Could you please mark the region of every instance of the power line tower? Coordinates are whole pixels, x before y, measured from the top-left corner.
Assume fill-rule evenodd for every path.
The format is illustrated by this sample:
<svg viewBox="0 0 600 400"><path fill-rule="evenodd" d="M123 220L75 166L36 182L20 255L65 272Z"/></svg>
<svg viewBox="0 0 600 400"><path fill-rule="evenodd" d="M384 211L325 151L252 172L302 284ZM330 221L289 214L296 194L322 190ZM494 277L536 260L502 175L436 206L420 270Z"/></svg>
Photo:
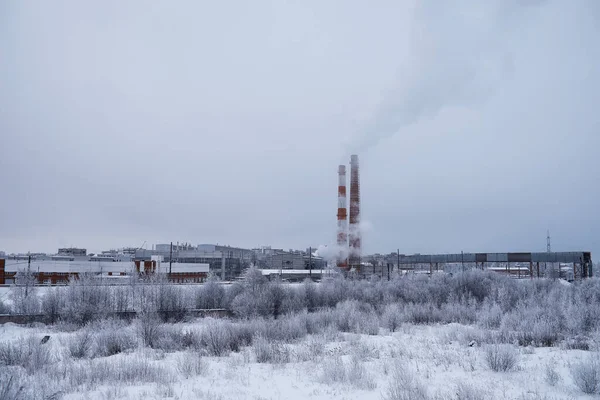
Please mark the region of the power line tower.
<svg viewBox="0 0 600 400"><path fill-rule="evenodd" d="M551 239L550 234L548 229L547 234L547 252L550 253L551 251Z"/></svg>

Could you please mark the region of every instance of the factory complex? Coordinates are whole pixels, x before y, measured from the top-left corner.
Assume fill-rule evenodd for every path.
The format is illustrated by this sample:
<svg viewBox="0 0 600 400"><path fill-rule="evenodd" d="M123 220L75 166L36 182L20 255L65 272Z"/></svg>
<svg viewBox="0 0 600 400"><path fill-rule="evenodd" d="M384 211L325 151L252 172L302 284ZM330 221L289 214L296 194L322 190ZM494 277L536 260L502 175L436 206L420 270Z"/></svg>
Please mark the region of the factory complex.
<svg viewBox="0 0 600 400"><path fill-rule="evenodd" d="M127 281L160 277L174 283L202 283L211 275L228 282L240 279L245 271L252 266L261 269L265 278L292 281L308 279L319 280L328 274L339 273L357 278L365 278L376 276L383 278L410 272L432 274L438 272L453 273L473 268L490 270L518 278L550 277L575 280L593 277L594 269L590 251L552 252L550 248L550 237L548 232L546 252L462 253L458 254L403 255L398 251L386 254L362 255L362 248L360 179L358 155L352 155L350 159L350 203L348 211L346 165L338 165L337 206L337 226L336 237L333 255L326 259L320 256L316 246L302 250L292 250L274 249L270 246L248 249L216 244L203 244L195 245L185 242L156 244L149 249L129 247L101 252L97 254L87 252L85 248L59 248L56 254L50 255L41 253L11 254L0 253L0 285L19 283L23 276L33 276L37 284L64 284L75 278L87 275L108 283L123 283Z"/></svg>

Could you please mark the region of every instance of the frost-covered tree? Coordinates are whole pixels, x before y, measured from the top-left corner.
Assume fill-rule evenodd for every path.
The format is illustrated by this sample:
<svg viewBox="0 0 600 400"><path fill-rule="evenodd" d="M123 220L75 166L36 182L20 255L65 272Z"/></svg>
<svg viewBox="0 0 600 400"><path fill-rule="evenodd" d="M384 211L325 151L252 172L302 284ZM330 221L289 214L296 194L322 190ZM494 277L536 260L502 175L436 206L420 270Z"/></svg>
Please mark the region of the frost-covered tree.
<svg viewBox="0 0 600 400"><path fill-rule="evenodd" d="M201 309L217 309L224 308L225 304L225 290L219 282L218 276L211 275L205 283L197 289L196 293L195 304L196 308Z"/></svg>
<svg viewBox="0 0 600 400"><path fill-rule="evenodd" d="M16 313L25 314L35 314L39 312L39 299L35 285L37 281L35 274L28 269L18 270L15 279L15 285L12 286L11 291L11 295Z"/></svg>

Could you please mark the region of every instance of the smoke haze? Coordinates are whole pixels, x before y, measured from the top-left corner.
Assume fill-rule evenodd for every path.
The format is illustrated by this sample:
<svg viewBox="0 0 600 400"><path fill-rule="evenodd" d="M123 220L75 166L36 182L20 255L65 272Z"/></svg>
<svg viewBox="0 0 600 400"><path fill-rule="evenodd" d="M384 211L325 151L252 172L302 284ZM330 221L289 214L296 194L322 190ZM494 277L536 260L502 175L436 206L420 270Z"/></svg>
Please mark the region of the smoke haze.
<svg viewBox="0 0 600 400"><path fill-rule="evenodd" d="M517 30L535 16L535 8L544 6L545 1L512 1L496 0L476 2L471 1L445 2L426 0L418 3L413 11L415 17L411 20L409 55L399 70L392 88L383 92L381 100L347 147L347 153L361 152L379 144L382 140L401 132L409 133L406 128L421 119L433 117L446 107L482 104L502 86L503 81L510 79L513 70L511 49L509 40L501 40L498 34L518 40Z"/></svg>

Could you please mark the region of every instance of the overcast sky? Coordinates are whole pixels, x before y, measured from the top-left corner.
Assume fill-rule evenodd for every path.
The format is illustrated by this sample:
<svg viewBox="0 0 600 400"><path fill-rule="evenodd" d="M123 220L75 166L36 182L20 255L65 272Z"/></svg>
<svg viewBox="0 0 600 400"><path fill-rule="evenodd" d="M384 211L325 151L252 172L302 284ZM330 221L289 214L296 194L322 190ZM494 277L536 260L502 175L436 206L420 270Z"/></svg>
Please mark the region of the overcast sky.
<svg viewBox="0 0 600 400"><path fill-rule="evenodd" d="M600 2L595 0L349 1L74 1L30 2L0 1L0 249L9 252L54 251L60 246L79 246L95 250L175 241L297 248L326 244L335 241L338 163L348 163L352 152L359 154L361 166L362 218L371 227L363 233L365 252L429 253L471 251L546 251L546 229L551 230L553 250L590 250L600 257L600 108Z"/></svg>

